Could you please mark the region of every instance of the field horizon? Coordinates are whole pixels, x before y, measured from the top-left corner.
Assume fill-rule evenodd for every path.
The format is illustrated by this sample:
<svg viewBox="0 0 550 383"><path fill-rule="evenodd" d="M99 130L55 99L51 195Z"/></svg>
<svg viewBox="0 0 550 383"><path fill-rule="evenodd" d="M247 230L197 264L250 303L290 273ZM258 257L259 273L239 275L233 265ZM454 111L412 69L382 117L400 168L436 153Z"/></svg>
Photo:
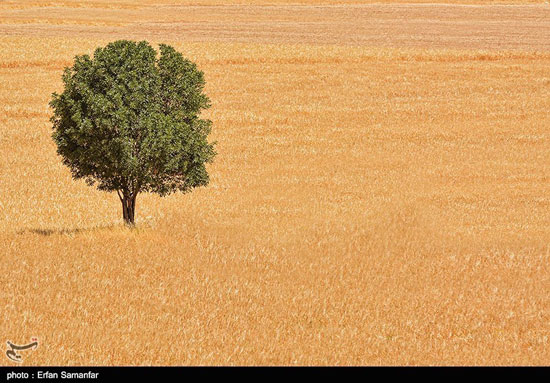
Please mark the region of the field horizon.
<svg viewBox="0 0 550 383"><path fill-rule="evenodd" d="M5 310L0 341L26 342L35 335L41 346L24 354L24 365L547 365L550 358L550 6L541 2L509 1L516 5L404 4L349 5L350 1L235 1L229 6L210 6L209 0L136 4L129 0L108 8L105 1L6 1L0 4L0 278L3 288L0 305ZM203 69L212 108L204 115L212 120L217 156L208 167L212 183L186 195L138 195L135 230L124 226L118 197L70 179L51 138L51 93L62 91L61 73L78 56L120 38L170 44ZM3 357L0 365L12 365Z"/></svg>

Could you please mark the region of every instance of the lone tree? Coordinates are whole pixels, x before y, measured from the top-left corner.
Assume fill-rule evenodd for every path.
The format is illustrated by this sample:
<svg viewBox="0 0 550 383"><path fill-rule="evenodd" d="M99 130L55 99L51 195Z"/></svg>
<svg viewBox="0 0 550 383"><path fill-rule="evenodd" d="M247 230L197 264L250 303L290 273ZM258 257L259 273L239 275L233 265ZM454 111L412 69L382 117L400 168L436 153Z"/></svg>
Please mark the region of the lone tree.
<svg viewBox="0 0 550 383"><path fill-rule="evenodd" d="M203 74L194 63L185 58L171 46L160 44L160 55L145 41L137 42L121 40L95 50L93 57L87 55L77 56L73 66L65 69L63 76L64 90L61 94L53 93L50 105L53 109L53 137L59 154L75 179L83 179L90 185L96 185L99 190L116 191L121 201L124 221L129 225L134 225L136 196L142 192L152 192L164 196L176 191L187 192L196 187L208 185L209 179L205 166L215 155L213 144L206 141L211 129L211 121L199 118L200 112L210 106L209 98L202 92L205 84Z"/></svg>

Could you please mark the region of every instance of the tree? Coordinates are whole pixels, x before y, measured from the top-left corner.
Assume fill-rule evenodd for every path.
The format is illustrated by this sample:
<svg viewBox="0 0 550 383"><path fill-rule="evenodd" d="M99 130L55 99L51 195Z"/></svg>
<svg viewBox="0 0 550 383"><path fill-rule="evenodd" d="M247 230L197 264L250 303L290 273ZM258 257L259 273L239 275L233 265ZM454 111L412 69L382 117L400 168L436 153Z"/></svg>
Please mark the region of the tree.
<svg viewBox="0 0 550 383"><path fill-rule="evenodd" d="M65 69L63 75L64 91L60 94L53 93L50 105L53 109L53 138L63 162L69 168L74 179L81 179L103 191L116 191L122 204L124 222L134 225L136 196L141 192L151 192L164 196L177 191L185 193L196 187L208 185L209 179L205 164L212 160L215 154L213 144L206 141L211 129L211 121L199 117L202 110L210 107L210 101L203 91L205 83L203 74L194 63L185 58L171 46L160 44L160 55L145 41L137 42L121 40L96 49L92 58L88 55L76 56L73 66Z"/></svg>

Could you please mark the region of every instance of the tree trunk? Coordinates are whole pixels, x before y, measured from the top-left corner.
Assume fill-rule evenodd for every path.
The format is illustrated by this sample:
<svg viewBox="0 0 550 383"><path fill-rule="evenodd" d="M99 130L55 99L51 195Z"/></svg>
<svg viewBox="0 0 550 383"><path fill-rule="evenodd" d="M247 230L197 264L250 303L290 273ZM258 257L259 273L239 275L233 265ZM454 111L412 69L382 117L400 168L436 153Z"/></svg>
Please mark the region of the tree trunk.
<svg viewBox="0 0 550 383"><path fill-rule="evenodd" d="M135 224L135 203L137 195L124 195L121 200L122 204L123 214L123 218L126 224L132 226L136 225Z"/></svg>

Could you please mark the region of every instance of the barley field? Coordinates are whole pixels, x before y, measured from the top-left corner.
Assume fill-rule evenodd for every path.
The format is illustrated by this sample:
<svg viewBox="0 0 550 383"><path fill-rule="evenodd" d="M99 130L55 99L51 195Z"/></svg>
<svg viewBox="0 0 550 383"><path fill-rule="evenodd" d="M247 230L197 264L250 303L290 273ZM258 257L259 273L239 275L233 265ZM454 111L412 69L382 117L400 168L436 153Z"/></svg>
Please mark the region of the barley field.
<svg viewBox="0 0 550 383"><path fill-rule="evenodd" d="M474 4L360 4L350 1L119 1L1 1L0 8L0 306L2 310L0 342L26 343L33 336L39 337L39 348L22 352L24 365L485 365L550 364L550 6L543 2L511 1L509 6L481 0ZM61 73L77 54L92 53L96 47L121 38L171 44L197 63L205 74L218 156L209 167L211 185L185 195L138 195L136 229L124 227L119 198L74 181L58 156L51 135L50 93L61 90ZM12 365L3 355L0 364Z"/></svg>

